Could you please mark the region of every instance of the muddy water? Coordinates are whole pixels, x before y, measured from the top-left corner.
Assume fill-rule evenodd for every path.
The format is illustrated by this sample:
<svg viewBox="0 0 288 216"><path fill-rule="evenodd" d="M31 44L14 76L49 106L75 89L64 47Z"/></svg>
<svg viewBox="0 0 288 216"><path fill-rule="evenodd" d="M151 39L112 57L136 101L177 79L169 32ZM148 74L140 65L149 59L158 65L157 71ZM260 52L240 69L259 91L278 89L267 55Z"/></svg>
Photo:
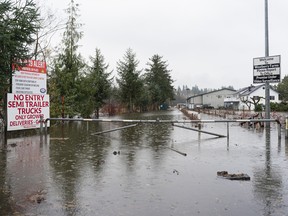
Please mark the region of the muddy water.
<svg viewBox="0 0 288 216"><path fill-rule="evenodd" d="M217 138L211 135L174 127L170 124L143 124L133 127L100 135L93 135L93 133L127 125L122 123L73 122L56 125L52 122L48 135L42 138L38 135L33 135L17 138L12 138L1 144L0 161L0 215L63 215L148 216L162 216L173 215L177 216L196 215L231 215L235 216L250 215L287 215L288 209L288 144L282 131L282 140L278 140L276 125L272 124L270 130L241 127L236 123L229 123L229 138ZM158 113L150 113L120 118L151 119L181 119L185 116L177 110ZM217 171L225 170L231 173L245 173L251 177L251 181L233 181L217 177ZM203 130L227 136L227 123L208 123L203 125ZM202 116L202 119L209 119L213 116ZM169 148L177 149L179 153ZM181 153L187 153L185 157ZM196 125L185 125L191 127Z"/></svg>

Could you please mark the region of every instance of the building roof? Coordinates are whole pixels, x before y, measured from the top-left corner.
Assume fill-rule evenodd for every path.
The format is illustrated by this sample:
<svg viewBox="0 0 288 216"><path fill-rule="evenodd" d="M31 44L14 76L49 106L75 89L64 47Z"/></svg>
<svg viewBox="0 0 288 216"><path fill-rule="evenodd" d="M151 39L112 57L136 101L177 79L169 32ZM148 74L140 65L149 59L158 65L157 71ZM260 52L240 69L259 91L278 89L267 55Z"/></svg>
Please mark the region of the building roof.
<svg viewBox="0 0 288 216"><path fill-rule="evenodd" d="M208 92L195 95L188 97L187 100L191 100L189 99L197 97L212 93L217 92L224 90L228 90L233 91L236 93L236 90L228 88L224 88L220 89Z"/></svg>
<svg viewBox="0 0 288 216"><path fill-rule="evenodd" d="M239 90L234 93L241 96L247 96L254 92L255 91L263 87L265 87L265 83L260 85L255 86L251 85L247 87L240 89ZM275 91L272 87L273 86L269 85L271 87L269 88Z"/></svg>

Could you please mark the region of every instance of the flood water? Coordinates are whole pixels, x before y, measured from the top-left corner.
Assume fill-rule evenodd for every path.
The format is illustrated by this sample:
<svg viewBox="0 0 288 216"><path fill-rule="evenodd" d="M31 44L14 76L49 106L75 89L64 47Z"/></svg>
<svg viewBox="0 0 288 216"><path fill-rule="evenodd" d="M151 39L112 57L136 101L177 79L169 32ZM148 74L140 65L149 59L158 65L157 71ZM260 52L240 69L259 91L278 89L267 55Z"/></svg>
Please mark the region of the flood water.
<svg viewBox="0 0 288 216"><path fill-rule="evenodd" d="M73 215L122 216L185 216L189 215L236 216L250 215L281 216L288 215L288 145L283 129L282 139L278 139L278 133L276 125L272 124L270 130L242 127L237 123L229 123L229 138L218 138L212 135L195 132L167 124L146 124L142 123L137 126L99 135L93 135L99 131L103 131L127 125L127 123L91 122L70 122L62 123L51 122L51 126L46 137L41 138L39 134L29 135L9 139L1 142L0 159L0 215L51 215L56 216ZM118 116L114 118L155 119L184 119L183 114L178 110L153 113L147 113L130 116ZM217 171L225 171L232 173L245 173L251 177L251 181L232 181L217 176ZM220 134L227 135L227 123L207 123L202 126L202 130ZM202 115L202 119L216 119L214 116ZM189 128L196 125L184 124ZM177 149L179 153L170 149Z"/></svg>

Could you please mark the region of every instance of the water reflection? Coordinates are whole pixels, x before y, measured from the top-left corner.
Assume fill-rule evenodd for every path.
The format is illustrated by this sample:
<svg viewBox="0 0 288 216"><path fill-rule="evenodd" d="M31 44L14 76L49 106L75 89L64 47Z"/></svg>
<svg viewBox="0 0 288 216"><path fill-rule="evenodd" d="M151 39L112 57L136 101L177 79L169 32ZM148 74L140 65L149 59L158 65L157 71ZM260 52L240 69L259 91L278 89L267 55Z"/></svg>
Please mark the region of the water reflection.
<svg viewBox="0 0 288 216"><path fill-rule="evenodd" d="M281 152L281 144L274 139L275 135L274 131L257 131L235 126L231 128L230 140L220 139L196 132L174 127L170 124L139 124L138 126L108 133L93 135L97 132L125 126L121 123L101 122L67 122L51 126L46 137L42 141L40 136L34 134L20 138L9 139L5 148L1 148L0 157L0 215L7 215L19 212L19 215L107 215L144 216L148 214L160 216L173 215L181 216L192 215L256 215L284 215L288 209L284 202L288 200L287 189L287 184L283 179L287 179L287 169L283 163L283 156L287 165L288 149L287 141ZM232 182L217 178L216 173L221 168L230 171L245 171L249 174L254 173L251 182ZM137 119L182 119L182 114L178 111L172 112L148 113L132 116ZM227 131L226 124L213 125L207 124L206 128L210 131L223 134ZM186 157L168 149L167 146L187 153ZM39 204L35 197L40 191L44 197Z"/></svg>
<svg viewBox="0 0 288 216"><path fill-rule="evenodd" d="M13 138L7 140L7 144L1 149L0 164L1 176L0 174L1 187L1 212L5 212L1 215L9 215L13 212L21 211L24 209L28 209L32 206L28 203L38 202L35 195L41 191L45 194L46 182L45 173L49 156L49 151L47 147L40 145L40 136L30 136L28 137Z"/></svg>
<svg viewBox="0 0 288 216"><path fill-rule="evenodd" d="M98 182L101 178L101 173L105 164L106 158L108 154L107 150L110 144L110 140L99 136L91 136L92 132L105 130L110 125L106 124L94 124L87 126L87 124L83 122L79 122L62 125L61 130L51 130L51 135L57 139L52 140L50 146L50 164L54 182L57 187L61 204L66 207L66 211L70 214L77 210L77 203L80 202L77 195L80 187L79 182L83 174L83 170L91 169L95 173L97 173Z"/></svg>
<svg viewBox="0 0 288 216"><path fill-rule="evenodd" d="M265 153L265 162L264 167L259 167L255 169L254 176L254 181L253 181L255 189L255 194L257 198L264 204L263 215L267 216L274 215L278 215L281 210L281 206L283 205L282 194L283 187L282 183L281 168L277 164L273 164L271 157L272 152L271 147L271 128L269 127L265 129L266 144Z"/></svg>
<svg viewBox="0 0 288 216"><path fill-rule="evenodd" d="M119 143L119 147L123 153L126 157L128 163L126 163L130 170L131 171L138 167L134 165L139 158L143 157L141 149L149 150L151 155L145 155L145 157L150 158L151 162L158 161L154 163L156 164L160 162L159 158L162 152L164 152L167 145L171 145L171 139L170 137L172 128L172 124L151 124L148 123L144 124L140 124L136 127L126 129L119 132L120 136ZM156 118L151 112L151 115L134 114L132 118L129 115L129 119L143 119L148 120ZM159 118L162 120L167 119L171 119L171 115L165 115L164 111L162 116L158 112L157 118Z"/></svg>
<svg viewBox="0 0 288 216"><path fill-rule="evenodd" d="M8 214L12 212L13 212L13 204L11 201L11 194L9 188L9 186L6 181L7 163L7 150L6 146L7 146L4 139L4 136L1 136L2 134L0 133L0 148L1 146L0 153L0 202L0 213L9 215Z"/></svg>
<svg viewBox="0 0 288 216"><path fill-rule="evenodd" d="M285 142L285 154L288 160L288 140L286 137Z"/></svg>

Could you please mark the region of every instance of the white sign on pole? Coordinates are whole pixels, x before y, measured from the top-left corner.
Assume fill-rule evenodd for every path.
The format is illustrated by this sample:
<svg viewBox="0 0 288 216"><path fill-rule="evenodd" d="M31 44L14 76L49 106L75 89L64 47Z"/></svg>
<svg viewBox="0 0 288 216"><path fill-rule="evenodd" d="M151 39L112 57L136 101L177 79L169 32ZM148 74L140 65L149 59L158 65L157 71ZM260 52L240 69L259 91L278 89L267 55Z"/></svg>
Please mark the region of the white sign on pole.
<svg viewBox="0 0 288 216"><path fill-rule="evenodd" d="M46 64L44 61L32 60L28 60L22 63L24 66L13 65L14 72L12 78L12 93L19 94L47 94L47 83Z"/></svg>
<svg viewBox="0 0 288 216"><path fill-rule="evenodd" d="M27 129L40 128L40 119L41 115L44 119L50 118L50 110L49 95L31 94L19 94L7 93L7 131L20 130ZM48 120L47 124L48 128L50 126L50 122Z"/></svg>
<svg viewBox="0 0 288 216"><path fill-rule="evenodd" d="M280 64L280 55L275 55L277 56L273 56L256 58L253 59L253 83L257 83L274 82L280 82L281 69Z"/></svg>

